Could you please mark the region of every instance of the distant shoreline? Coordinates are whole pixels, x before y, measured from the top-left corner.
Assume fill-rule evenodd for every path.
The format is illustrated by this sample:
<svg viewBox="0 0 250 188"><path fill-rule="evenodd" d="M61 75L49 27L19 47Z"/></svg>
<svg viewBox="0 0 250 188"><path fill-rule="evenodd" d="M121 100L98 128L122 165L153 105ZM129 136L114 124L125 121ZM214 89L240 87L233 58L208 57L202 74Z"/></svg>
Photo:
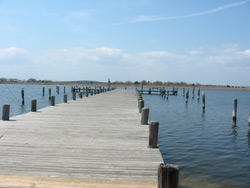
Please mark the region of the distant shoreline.
<svg viewBox="0 0 250 188"><path fill-rule="evenodd" d="M195 86L177 85L162 85L150 84L146 84L145 83L144 88L164 88L162 87L169 88L176 88L183 89L181 88L190 89L194 89L192 88L198 89L198 88L202 89L206 89L225 90L246 90L246 91L250 90L250 88L241 87L237 87L215 86L203 86L205 85L198 86L200 85ZM46 83L42 82L0 82L0 84L8 84L27 85L56 85L75 86L94 86L108 87L108 83L104 83L88 84L77 83L61 82L50 82ZM140 84L112 84L111 82L111 87L129 87L140 88Z"/></svg>

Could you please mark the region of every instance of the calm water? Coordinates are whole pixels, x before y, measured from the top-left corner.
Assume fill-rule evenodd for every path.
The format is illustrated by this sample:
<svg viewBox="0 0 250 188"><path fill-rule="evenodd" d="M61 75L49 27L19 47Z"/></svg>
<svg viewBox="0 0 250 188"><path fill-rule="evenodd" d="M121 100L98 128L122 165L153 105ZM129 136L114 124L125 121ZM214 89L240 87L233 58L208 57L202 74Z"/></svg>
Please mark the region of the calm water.
<svg viewBox="0 0 250 188"><path fill-rule="evenodd" d="M59 95L56 91L56 86L52 85L18 85L0 84L0 104L10 104L10 116L12 116L24 113L30 112L31 104L30 104L32 99L36 99L37 101L37 109L40 109L45 107L50 106L50 101L48 97L49 95L49 88L51 88L51 96L55 96L55 102L56 104L61 103L63 102L64 88L64 86L59 86ZM68 100L72 100L71 86L65 86L65 94L67 94L67 96ZM22 87L24 90L25 99L25 103L26 104L22 105L21 91ZM42 95L43 87L45 87L45 94L44 96ZM2 115L2 106L0 110L0 111ZM76 98L78 98L78 95L76 95Z"/></svg>
<svg viewBox="0 0 250 188"><path fill-rule="evenodd" d="M213 187L233 187L250 188L250 139L248 123L250 102L250 91L207 90L203 90L206 94L206 109L204 113L202 110L202 101L197 101L197 91L194 99L192 99L192 92L187 105L185 99L182 95L181 89L178 96L169 96L168 100L156 95L143 95L145 102L145 106L150 108L150 120L156 120L160 122L160 128L159 143L161 152L165 163L171 163L180 166L180 183L182 187L198 188ZM51 88L52 92L56 99L56 103L63 103L63 96L64 86L60 86L60 93L56 94L56 86L22 85L0 85L0 104L11 104L11 116L25 113L30 111L30 101L37 98L38 109L51 105L48 96L48 89ZM238 98L238 107L237 124L233 126L232 117L233 99ZM25 89L25 105L21 105L21 88ZM68 100L72 100L71 90L71 86L66 86L66 94L68 94ZM42 87L45 87L45 96L42 96Z"/></svg>
<svg viewBox="0 0 250 188"><path fill-rule="evenodd" d="M160 122L160 128L159 143L161 152L165 163L171 163L179 166L181 175L180 180L181 185L188 187L250 187L250 139L248 121L249 121L250 91L207 90L203 90L206 94L206 108L204 114L202 108L202 100L197 101L197 91L195 98L190 97L187 106L181 90L178 96L169 96L168 100L156 95L143 95L145 102L145 106L150 108L150 120L156 120ZM237 124L233 125L232 117L233 101L236 97L238 100L238 107Z"/></svg>

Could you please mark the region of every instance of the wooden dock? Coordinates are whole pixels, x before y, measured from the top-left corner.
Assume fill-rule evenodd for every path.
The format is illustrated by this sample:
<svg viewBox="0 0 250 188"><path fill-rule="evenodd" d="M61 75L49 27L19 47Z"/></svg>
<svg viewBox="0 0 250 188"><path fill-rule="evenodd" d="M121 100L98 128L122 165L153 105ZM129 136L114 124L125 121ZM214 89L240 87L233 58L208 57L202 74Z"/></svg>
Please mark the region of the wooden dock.
<svg viewBox="0 0 250 188"><path fill-rule="evenodd" d="M134 90L114 90L105 93L52 106L41 109L36 112L32 112L22 115L11 117L9 121L0 121L0 187L107 187L156 187L157 177L157 169L159 164L163 162L159 149L152 149L148 148L148 125L141 125L137 101Z"/></svg>
<svg viewBox="0 0 250 188"><path fill-rule="evenodd" d="M144 89L138 89L138 91L142 94L157 95L163 95L161 96L166 95L178 95L178 89L168 90L167 90L164 88L150 88L146 89L146 88Z"/></svg>

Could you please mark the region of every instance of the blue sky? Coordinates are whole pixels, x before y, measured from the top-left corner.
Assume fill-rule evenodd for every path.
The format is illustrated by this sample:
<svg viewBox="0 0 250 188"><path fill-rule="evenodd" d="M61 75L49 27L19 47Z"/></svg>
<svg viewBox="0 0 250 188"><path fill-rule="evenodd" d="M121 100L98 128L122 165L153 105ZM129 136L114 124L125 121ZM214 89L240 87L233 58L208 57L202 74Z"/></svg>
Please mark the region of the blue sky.
<svg viewBox="0 0 250 188"><path fill-rule="evenodd" d="M109 78L113 81L137 81L144 80L155 81L159 80L166 81L209 84L250 86L250 0L147 0L74 0L70 1L28 0L0 0L0 77L27 79L31 78L57 80L90 80L105 81Z"/></svg>

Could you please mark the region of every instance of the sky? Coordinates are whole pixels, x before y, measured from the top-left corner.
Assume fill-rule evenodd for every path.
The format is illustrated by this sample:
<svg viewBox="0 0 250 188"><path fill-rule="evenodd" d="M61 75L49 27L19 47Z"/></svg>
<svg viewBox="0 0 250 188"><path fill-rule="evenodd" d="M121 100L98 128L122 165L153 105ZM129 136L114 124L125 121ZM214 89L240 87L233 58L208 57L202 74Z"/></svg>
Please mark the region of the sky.
<svg viewBox="0 0 250 188"><path fill-rule="evenodd" d="M146 81L181 82L219 85L250 86L250 0L126 0L52 0L0 0L0 77L24 79L34 78L41 80L66 81L79 80L86 80L107 81L109 77L111 81Z"/></svg>

